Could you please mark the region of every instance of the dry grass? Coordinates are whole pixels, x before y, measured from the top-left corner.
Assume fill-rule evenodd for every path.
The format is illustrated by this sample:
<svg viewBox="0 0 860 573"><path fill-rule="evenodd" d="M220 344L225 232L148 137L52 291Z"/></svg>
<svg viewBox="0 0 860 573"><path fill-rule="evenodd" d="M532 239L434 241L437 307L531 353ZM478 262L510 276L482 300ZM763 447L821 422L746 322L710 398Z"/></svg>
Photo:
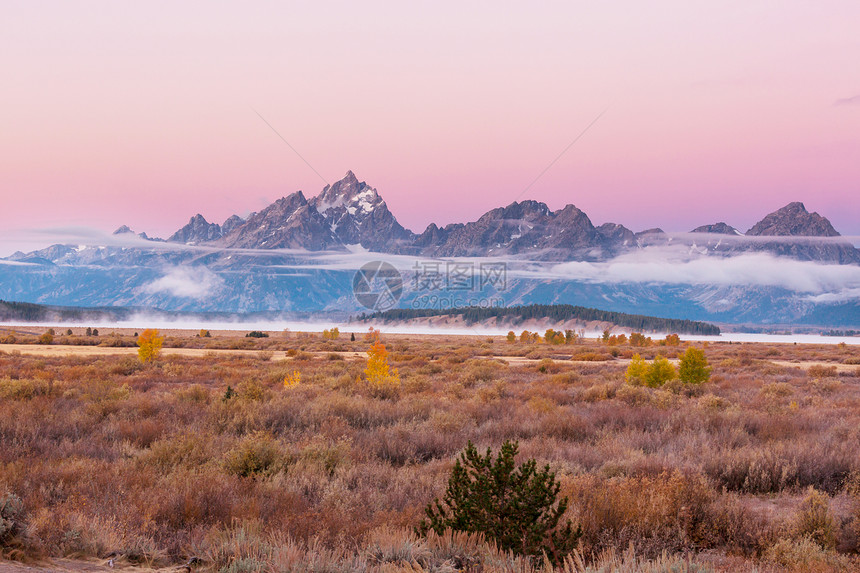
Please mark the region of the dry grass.
<svg viewBox="0 0 860 573"><path fill-rule="evenodd" d="M204 356L168 355L150 367L121 355L31 355L0 350L0 498L7 492L22 499L23 527L0 542L5 556L103 557L115 551L128 563L162 567L196 554L205 557L207 569L226 571L441 571L482 567L484 571L550 571L548 564L524 562L470 536L421 539L411 533L426 504L442 492L455 456L470 439L481 448L496 447L506 439L520 440L521 456L552 465L562 480L564 494L571 498L570 517L584 529L581 550L562 567L562 571L841 570L856 568L860 511L860 383L857 368L844 368L857 354L852 348L713 344L705 349L714 368L711 382L698 389L674 383L657 390L624 384L625 354L633 349L585 343L564 354L564 348L452 337L392 337L385 340L401 379L400 391L384 398L359 383L368 342L294 337L255 340L216 338L217 347L256 345L239 354L200 349ZM653 348L635 349L648 359ZM297 383L283 382L299 371ZM591 360L578 363L572 352Z"/></svg>

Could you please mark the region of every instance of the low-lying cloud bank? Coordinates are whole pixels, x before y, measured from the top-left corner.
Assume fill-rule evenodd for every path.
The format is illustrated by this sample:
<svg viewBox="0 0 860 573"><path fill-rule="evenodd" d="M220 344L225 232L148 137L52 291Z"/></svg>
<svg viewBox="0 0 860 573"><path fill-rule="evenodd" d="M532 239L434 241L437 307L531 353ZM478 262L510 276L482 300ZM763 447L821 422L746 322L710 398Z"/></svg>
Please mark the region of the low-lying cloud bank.
<svg viewBox="0 0 860 573"><path fill-rule="evenodd" d="M262 250L256 249L225 249L209 246L197 246L147 241L132 234L112 235L82 227L41 230L42 235L64 240L60 242L150 249L160 251L225 252L264 259L279 255L289 255L295 263L266 268L300 271L319 270L354 271L370 261L387 261L402 271L406 284L423 262L434 260L443 262L474 263L476 269L483 263L505 263L508 279L566 280L606 284L635 283L718 286L753 286L782 288L805 295L804 300L815 303L831 303L860 300L860 266L831 264L797 260L761 252L751 252L733 255L708 253L692 246L718 242L790 242L857 243L859 237L755 237L685 233L670 234L670 245L649 246L603 262L545 262L517 256L472 258L466 257L435 259L428 257L374 253L353 245L350 252L315 252L287 249ZM168 268L162 277L141 287L139 291L151 295L164 294L201 300L217 291L225 283L216 273L202 266ZM0 261L4 264L16 264L9 261Z"/></svg>
<svg viewBox="0 0 860 573"><path fill-rule="evenodd" d="M777 287L808 295L811 302L836 302L860 298L860 266L852 265L826 264L781 257L765 253L747 253L730 256L692 253L684 246L672 247L650 247L626 254L604 262L567 262L563 263L532 261L519 258L458 258L442 260L460 263L474 263L476 270L483 263L505 263L508 279L558 280L577 281L604 284L638 283L717 286L746 286ZM383 260L395 266L408 278L415 272L416 262L429 260L425 258L381 255L374 253L328 254L311 265L288 265L289 268L311 268L337 270L356 269L369 260Z"/></svg>
<svg viewBox="0 0 860 573"><path fill-rule="evenodd" d="M586 281L601 283L653 283L728 286L749 286L778 287L802 293L827 293L847 291L855 288L860 294L860 266L852 265L824 264L779 257L764 253L754 253L731 256L701 256L681 258L666 249L647 249L637 253L624 255L603 263L571 262L556 265L548 270L542 270L531 274L536 277Z"/></svg>
<svg viewBox="0 0 860 573"><path fill-rule="evenodd" d="M223 286L224 282L218 275L205 267L198 266L194 267L176 267L167 270L164 276L141 287L141 292L148 294L166 294L181 298L190 298L200 300L212 295Z"/></svg>

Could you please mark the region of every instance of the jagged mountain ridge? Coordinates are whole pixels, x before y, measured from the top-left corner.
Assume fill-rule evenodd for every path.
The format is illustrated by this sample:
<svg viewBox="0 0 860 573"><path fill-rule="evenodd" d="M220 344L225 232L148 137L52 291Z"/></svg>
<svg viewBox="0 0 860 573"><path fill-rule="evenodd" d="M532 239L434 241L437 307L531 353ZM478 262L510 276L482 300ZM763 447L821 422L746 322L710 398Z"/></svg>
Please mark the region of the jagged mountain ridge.
<svg viewBox="0 0 860 573"><path fill-rule="evenodd" d="M433 223L419 236L400 225L378 192L349 171L343 179L325 187L319 195L308 201L300 191L281 199L226 232L216 224L207 222L200 214L193 216L188 224L169 238L168 242L253 249L300 248L310 250L344 250L349 245L359 245L371 251L428 256L487 256L508 254L543 253L537 258L595 260L612 255L636 243L634 233L622 225L610 223L595 227L585 213L572 205L552 212L545 203L534 201L514 202L507 206L493 209L474 222L453 224L440 228Z"/></svg>
<svg viewBox="0 0 860 573"><path fill-rule="evenodd" d="M308 200L300 191L281 199L245 220L234 215L221 226L208 222L199 214L192 217L188 224L169 238L168 242L254 249L290 248L311 250L344 250L350 245L358 245L375 252L437 257L489 256L529 254L538 260L602 260L635 248L669 243L670 239L661 229L649 229L635 233L621 224L605 223L596 228L586 214L572 204L553 212L545 203L528 200L493 209L473 222L449 224L443 228L431 223L421 234L413 233L399 223L378 191L348 171L342 179L325 187L319 195ZM724 222L697 227L692 233L745 237L840 237L827 219L817 213L809 213L802 203L794 202L766 216L745 234ZM726 243L718 239L705 241L708 248L717 253L764 251L800 259L844 263L860 263L860 252L848 243L771 242L763 241Z"/></svg>
<svg viewBox="0 0 860 573"><path fill-rule="evenodd" d="M302 192L298 191L275 202L261 211L250 216L247 221L235 228L230 234L215 242L216 246L251 249L304 249L315 251L343 249L343 243L332 231L329 223L305 197Z"/></svg>
<svg viewBox="0 0 860 573"><path fill-rule="evenodd" d="M691 233L705 233L712 234L735 235L743 235L740 231L724 222L719 222L717 223L708 225L704 225L692 230Z"/></svg>
<svg viewBox="0 0 860 573"><path fill-rule="evenodd" d="M809 213L802 202L793 202L780 209L768 215L747 231L746 235L755 236L804 236L835 237L840 235L833 227L829 220L815 212Z"/></svg>
<svg viewBox="0 0 860 573"><path fill-rule="evenodd" d="M763 251L800 260L827 262L842 264L860 264L860 251L847 241L825 240L808 240L812 238L835 239L841 236L834 228L828 219L815 212L810 213L802 202L793 202L767 215L744 234L723 222L696 228L692 233L706 233L746 238L742 241L732 241L724 243L720 240L708 244L713 251L730 254L742 252ZM766 239L774 236L774 240Z"/></svg>
<svg viewBox="0 0 860 573"><path fill-rule="evenodd" d="M674 240L660 229L649 229L636 233L621 224L605 223L596 227L584 212L572 205L553 211L543 202L527 200L492 209L475 221L439 227L432 223L419 235L401 226L378 191L349 171L341 180L326 186L319 195L308 200L301 191L279 199L261 211L243 219L234 215L221 224L210 223L199 213L168 238L167 242L208 247L262 250L293 249L313 251L344 251L354 244L374 252L434 257L527 255L533 259L599 261L642 247L670 244ZM801 202L793 202L763 218L745 234L724 222L698 227L691 232L703 235L704 247L696 240L693 245L712 253L725 255L754 251L764 251L797 259L860 265L860 252L849 243L831 240L840 236L827 219L817 213L809 213ZM17 253L10 259L72 263L77 256L77 249L56 246L29 254ZM133 233L126 225L115 231L120 234ZM808 237L824 238L830 241L803 240ZM772 242L765 239L770 236L781 238ZM159 242L140 233L138 237Z"/></svg>
<svg viewBox="0 0 860 573"><path fill-rule="evenodd" d="M310 200L311 205L323 216L330 225L330 229L343 244L359 244L370 250L379 251L390 249L392 245L411 242L415 235L400 225L378 192L364 182L359 182L352 171L348 171L344 178L331 185L327 185L319 195Z"/></svg>

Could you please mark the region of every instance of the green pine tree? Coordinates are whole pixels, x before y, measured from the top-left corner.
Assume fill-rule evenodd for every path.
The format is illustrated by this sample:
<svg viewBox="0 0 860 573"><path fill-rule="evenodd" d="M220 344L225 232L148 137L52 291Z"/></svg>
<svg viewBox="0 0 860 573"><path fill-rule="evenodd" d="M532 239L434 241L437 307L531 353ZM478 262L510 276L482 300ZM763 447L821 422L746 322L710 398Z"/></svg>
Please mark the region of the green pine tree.
<svg viewBox="0 0 860 573"><path fill-rule="evenodd" d="M494 461L490 448L481 456L471 441L456 463L449 478L447 489L441 501L437 499L425 508L426 518L418 527L419 533L426 534L430 529L440 534L447 529L482 533L501 548L520 554L536 556L544 554L557 561L573 551L581 534L580 528L574 529L570 521L561 522L568 505L568 498L558 498L561 485L547 465L538 472L536 460L531 459L519 466L515 465L518 443L506 441Z"/></svg>

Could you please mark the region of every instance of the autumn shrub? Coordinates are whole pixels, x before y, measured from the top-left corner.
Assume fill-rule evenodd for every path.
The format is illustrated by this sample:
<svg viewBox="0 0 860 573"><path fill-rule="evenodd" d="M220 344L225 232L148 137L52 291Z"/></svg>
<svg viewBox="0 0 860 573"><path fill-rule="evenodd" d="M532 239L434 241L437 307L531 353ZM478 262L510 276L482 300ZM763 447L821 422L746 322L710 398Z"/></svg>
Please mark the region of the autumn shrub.
<svg viewBox="0 0 860 573"><path fill-rule="evenodd" d="M685 476L679 473L664 474L653 477L632 477L606 481L593 476L585 476L573 482L570 492L576 518L582 527L584 548L589 552L615 547L634 546L638 552L654 556L664 549L676 550L714 544L711 519L715 494L707 482L698 476Z"/></svg>
<svg viewBox="0 0 860 573"><path fill-rule="evenodd" d="M595 384L586 388L578 394L578 399L587 402L593 402L611 399L615 397L620 385L612 382L606 382L608 383Z"/></svg>
<svg viewBox="0 0 860 573"><path fill-rule="evenodd" d="M538 363L537 367L537 371L544 374L549 373L556 373L560 371L560 367L555 361L550 358L542 358Z"/></svg>
<svg viewBox="0 0 860 573"><path fill-rule="evenodd" d="M413 374L402 378L402 387L405 392L410 393L420 393L428 391L432 388L432 381L428 376L421 374Z"/></svg>
<svg viewBox="0 0 860 573"><path fill-rule="evenodd" d="M771 493L813 486L817 489L833 494L840 490L857 464L842 441L801 443L795 442L775 442L763 447L744 447L722 452L713 452L703 463L703 470L721 486L730 491L759 494Z"/></svg>
<svg viewBox="0 0 860 573"><path fill-rule="evenodd" d="M571 385L579 383L581 380L581 376L578 372L572 371L565 371L554 374L550 377L549 381L554 384L567 385Z"/></svg>
<svg viewBox="0 0 860 573"><path fill-rule="evenodd" d="M248 477L258 475L268 475L282 470L289 459L283 447L272 437L265 433L259 432L245 437L233 448L226 453L224 461L225 468L229 473L243 477Z"/></svg>
<svg viewBox="0 0 860 573"><path fill-rule="evenodd" d="M0 379L0 398L12 400L29 400L37 396L47 396L52 393L54 389L53 384L49 381L29 379Z"/></svg>
<svg viewBox="0 0 860 573"><path fill-rule="evenodd" d="M789 571L807 572L809 571L834 572L852 570L851 563L847 558L832 551L825 550L812 539L808 537L797 539L781 538L765 549L763 556L763 560L777 565Z"/></svg>
<svg viewBox="0 0 860 573"><path fill-rule="evenodd" d="M186 387L178 388L174 393L177 400L181 402L185 402L200 405L208 403L210 396L209 390L205 387L199 384L192 384Z"/></svg>
<svg viewBox="0 0 860 573"><path fill-rule="evenodd" d="M124 357L110 366L109 372L114 375L129 376L141 371L144 367L143 363L139 360L135 360L133 357L130 356Z"/></svg>
<svg viewBox="0 0 860 573"><path fill-rule="evenodd" d="M350 464L352 447L349 440L341 439L334 441L325 439L321 437L314 437L310 442L299 449L296 462L301 466L314 468L325 475L332 476L339 469Z"/></svg>
<svg viewBox="0 0 860 573"><path fill-rule="evenodd" d="M482 360L475 360L465 363L461 376L463 383L467 385L476 383L489 381L498 377L500 370L504 367L499 363L494 361Z"/></svg>
<svg viewBox="0 0 860 573"><path fill-rule="evenodd" d="M0 548L9 547L15 538L23 534L25 529L25 513L22 499L8 491L0 495Z"/></svg>
<svg viewBox="0 0 860 573"><path fill-rule="evenodd" d="M780 398L790 396L794 394L794 389L790 384L783 382L773 382L762 385L760 392L760 395L767 398Z"/></svg>
<svg viewBox="0 0 860 573"><path fill-rule="evenodd" d="M607 353L581 352L573 356L573 360L579 361L590 362L600 362L614 359L612 355Z"/></svg>
<svg viewBox="0 0 860 573"><path fill-rule="evenodd" d="M656 388L663 385L676 377L676 372L674 367L664 356L657 356L650 364L639 356L641 355L635 354L631 359L625 374L625 380L630 384L635 386L640 385Z"/></svg>
<svg viewBox="0 0 860 573"><path fill-rule="evenodd" d="M808 368L807 375L812 378L820 378L833 377L837 376L837 367L834 365L824 365L814 364Z"/></svg>
<svg viewBox="0 0 860 573"><path fill-rule="evenodd" d="M162 472L169 472L177 468L199 469L213 462L217 454L215 446L217 440L215 436L207 434L183 432L156 440L136 458L136 462L142 467L153 467ZM230 452L237 462L239 459L239 450Z"/></svg>
<svg viewBox="0 0 860 573"><path fill-rule="evenodd" d="M713 393L709 393L698 398L697 405L700 408L707 411L719 411L724 410L732 404L726 399Z"/></svg>
<svg viewBox="0 0 860 573"><path fill-rule="evenodd" d="M645 388L628 385L622 385L618 387L615 397L619 400L633 406L641 406L649 404L652 402L652 394Z"/></svg>
<svg viewBox="0 0 860 573"><path fill-rule="evenodd" d="M814 487L810 487L796 512L794 520L794 533L799 537L807 537L823 548L828 549L834 548L836 544L836 524L829 506L829 498L825 493L817 491Z"/></svg>
<svg viewBox="0 0 860 573"><path fill-rule="evenodd" d="M834 378L825 378L823 379L815 379L811 384L811 388L816 392L822 394L832 394L842 389L843 385L841 380Z"/></svg>
<svg viewBox="0 0 860 573"><path fill-rule="evenodd" d="M249 401L261 401L267 398L269 391L257 380L252 378L244 380L240 383L237 389L238 395L241 399Z"/></svg>
<svg viewBox="0 0 860 573"><path fill-rule="evenodd" d="M431 432L414 424L401 423L389 428L380 429L372 436L363 436L367 443L361 449L366 452L370 452L377 458L387 463L397 466L402 466L408 464L425 463L451 455L462 446L462 441L455 436L447 435L443 433Z"/></svg>

